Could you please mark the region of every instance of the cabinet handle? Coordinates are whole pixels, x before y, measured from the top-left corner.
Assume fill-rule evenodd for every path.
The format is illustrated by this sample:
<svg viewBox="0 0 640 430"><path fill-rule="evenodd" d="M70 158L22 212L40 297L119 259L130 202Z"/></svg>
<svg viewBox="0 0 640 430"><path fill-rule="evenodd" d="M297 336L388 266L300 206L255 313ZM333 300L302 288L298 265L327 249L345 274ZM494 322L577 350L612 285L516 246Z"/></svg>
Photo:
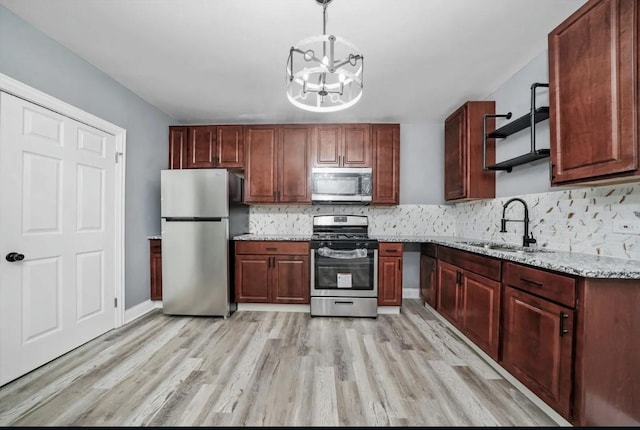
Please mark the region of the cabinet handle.
<svg viewBox="0 0 640 430"><path fill-rule="evenodd" d="M461 285L462 283L462 272L458 271L456 273L456 285Z"/></svg>
<svg viewBox="0 0 640 430"><path fill-rule="evenodd" d="M562 311L560 311L560 332L559 334L561 337L568 333L568 329L567 331L564 326L564 321L568 318L568 314L567 314Z"/></svg>
<svg viewBox="0 0 640 430"><path fill-rule="evenodd" d="M401 262L399 259L397 263L398 269L398 271L401 272L402 270L401 266Z"/></svg>
<svg viewBox="0 0 640 430"><path fill-rule="evenodd" d="M520 280L527 283L531 284L538 287L542 287L543 285L543 283L531 280L531 279L520 277Z"/></svg>
<svg viewBox="0 0 640 430"><path fill-rule="evenodd" d="M266 250L269 251L277 251L277 247L266 247Z"/></svg>

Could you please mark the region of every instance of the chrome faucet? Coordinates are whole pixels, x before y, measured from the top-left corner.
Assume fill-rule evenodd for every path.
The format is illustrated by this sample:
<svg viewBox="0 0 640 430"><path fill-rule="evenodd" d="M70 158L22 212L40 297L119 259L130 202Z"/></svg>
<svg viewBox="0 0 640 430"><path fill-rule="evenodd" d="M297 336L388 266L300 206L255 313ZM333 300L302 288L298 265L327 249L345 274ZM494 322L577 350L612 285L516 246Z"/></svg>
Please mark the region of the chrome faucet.
<svg viewBox="0 0 640 430"><path fill-rule="evenodd" d="M523 222L524 224L523 246L528 248L531 243L536 243L536 239L534 239L532 234L529 236L529 222L528 209L527 205L525 201L519 198L512 198L503 205L503 212L501 222L501 228L500 232L505 234L506 230L506 222ZM513 220L505 218L505 213L508 206L515 201L517 201L523 204L524 210L524 218L521 220Z"/></svg>

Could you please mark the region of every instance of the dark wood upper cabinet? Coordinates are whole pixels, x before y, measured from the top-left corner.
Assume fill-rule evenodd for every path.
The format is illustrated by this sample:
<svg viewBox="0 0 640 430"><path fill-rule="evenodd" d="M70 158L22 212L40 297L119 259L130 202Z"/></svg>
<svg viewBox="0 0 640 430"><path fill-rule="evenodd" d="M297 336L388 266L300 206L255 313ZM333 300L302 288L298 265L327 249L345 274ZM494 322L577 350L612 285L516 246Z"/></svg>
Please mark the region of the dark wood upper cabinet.
<svg viewBox="0 0 640 430"><path fill-rule="evenodd" d="M303 125L288 125L280 127L280 137L281 141L278 150L278 191L277 195L279 203L309 203L311 199L310 166L310 152L314 136L315 128Z"/></svg>
<svg viewBox="0 0 640 430"><path fill-rule="evenodd" d="M168 165L170 169L179 169L186 168L186 152L188 133L188 127L169 127L169 160Z"/></svg>
<svg viewBox="0 0 640 430"><path fill-rule="evenodd" d="M312 167L371 167L371 151L370 128L369 124L324 124L322 125L317 125L317 138L314 143L312 148Z"/></svg>
<svg viewBox="0 0 640 430"><path fill-rule="evenodd" d="M309 153L314 135L314 128L301 125L292 125L280 126L273 125L269 126L247 126L245 130L246 145L245 176L245 203L310 203L311 191L310 186Z"/></svg>
<svg viewBox="0 0 640 430"><path fill-rule="evenodd" d="M279 129L277 126L261 125L263 126L246 126L245 131L245 203L273 203L277 201L276 193L278 190L278 175L277 171L278 161Z"/></svg>
<svg viewBox="0 0 640 430"><path fill-rule="evenodd" d="M399 124L373 124L371 127L371 134L373 153L373 183L372 204L385 205L399 205L399 197L400 139L400 128Z"/></svg>
<svg viewBox="0 0 640 430"><path fill-rule="evenodd" d="M221 125L217 127L217 149L216 153L217 167L222 168L244 168L244 126L240 125Z"/></svg>
<svg viewBox="0 0 640 430"><path fill-rule="evenodd" d="M229 168L242 169L244 165L244 127L236 125L204 125L202 126L170 126L169 131L169 168L173 169L208 168Z"/></svg>
<svg viewBox="0 0 640 430"><path fill-rule="evenodd" d="M495 101L469 101L452 113L445 121L444 127L445 177L444 193L446 201L459 200L465 200L495 197L495 171L483 170L483 114L495 114ZM487 142L486 165L495 164L495 144L491 139ZM486 122L490 132L494 128L495 121L491 119Z"/></svg>
<svg viewBox="0 0 640 430"><path fill-rule="evenodd" d="M610 182L623 179L634 180L639 175L640 127L639 89L640 75L640 3L636 0L590 0L552 31L548 36L550 107L550 143L552 167L552 186L575 183Z"/></svg>

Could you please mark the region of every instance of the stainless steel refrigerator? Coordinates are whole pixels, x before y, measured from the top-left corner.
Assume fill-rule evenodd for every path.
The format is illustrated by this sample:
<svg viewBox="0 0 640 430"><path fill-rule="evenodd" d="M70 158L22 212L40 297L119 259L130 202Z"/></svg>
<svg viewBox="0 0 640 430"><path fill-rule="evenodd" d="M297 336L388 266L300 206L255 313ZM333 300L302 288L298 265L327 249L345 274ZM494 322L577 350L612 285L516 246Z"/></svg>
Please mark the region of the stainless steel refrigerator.
<svg viewBox="0 0 640 430"><path fill-rule="evenodd" d="M228 316L237 308L233 297L233 246L232 236L249 232L249 207L243 203L243 177L224 169L175 169L161 171L161 208L163 313L175 315Z"/></svg>

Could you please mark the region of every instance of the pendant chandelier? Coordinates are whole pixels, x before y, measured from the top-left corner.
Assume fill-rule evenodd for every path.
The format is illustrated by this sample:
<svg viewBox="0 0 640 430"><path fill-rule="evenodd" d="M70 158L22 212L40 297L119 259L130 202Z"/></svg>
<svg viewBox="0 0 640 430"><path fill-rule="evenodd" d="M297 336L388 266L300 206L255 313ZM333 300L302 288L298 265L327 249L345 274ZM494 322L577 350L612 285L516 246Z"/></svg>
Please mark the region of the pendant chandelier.
<svg viewBox="0 0 640 430"><path fill-rule="evenodd" d="M323 7L323 34L309 37L298 42L297 46L291 47L287 63L287 96L291 103L302 109L315 112L333 112L342 110L354 105L362 97L363 81L363 57L355 45L338 36L326 35L327 7L332 0L314 0Z"/></svg>

